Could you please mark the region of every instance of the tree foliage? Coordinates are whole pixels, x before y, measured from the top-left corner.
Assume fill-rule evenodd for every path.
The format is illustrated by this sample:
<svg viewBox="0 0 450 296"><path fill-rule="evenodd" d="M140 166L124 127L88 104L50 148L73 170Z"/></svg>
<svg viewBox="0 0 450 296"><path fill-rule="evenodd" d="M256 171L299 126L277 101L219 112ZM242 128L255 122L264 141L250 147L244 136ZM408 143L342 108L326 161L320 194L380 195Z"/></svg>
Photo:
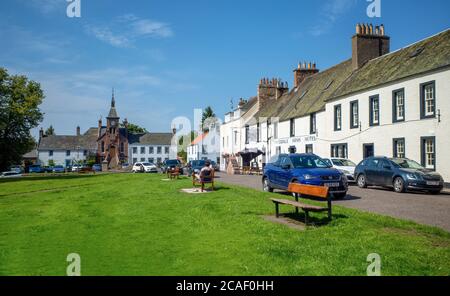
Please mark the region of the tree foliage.
<svg viewBox="0 0 450 296"><path fill-rule="evenodd" d="M52 125L50 125L45 132L46 137L47 136L50 136L55 135L55 131Z"/></svg>
<svg viewBox="0 0 450 296"><path fill-rule="evenodd" d="M39 83L29 80L27 77L19 75L9 75L5 68L0 68L0 169L5 170L10 166L21 162L23 155L34 148L35 142L30 133L31 129L36 128L43 119L43 113L40 111L39 106L45 97Z"/></svg>
<svg viewBox="0 0 450 296"><path fill-rule="evenodd" d="M127 128L129 133L137 134L142 133L147 133L148 131L144 128L132 123L128 123L128 128ZM125 124L123 123L121 123L121 127L125 127Z"/></svg>

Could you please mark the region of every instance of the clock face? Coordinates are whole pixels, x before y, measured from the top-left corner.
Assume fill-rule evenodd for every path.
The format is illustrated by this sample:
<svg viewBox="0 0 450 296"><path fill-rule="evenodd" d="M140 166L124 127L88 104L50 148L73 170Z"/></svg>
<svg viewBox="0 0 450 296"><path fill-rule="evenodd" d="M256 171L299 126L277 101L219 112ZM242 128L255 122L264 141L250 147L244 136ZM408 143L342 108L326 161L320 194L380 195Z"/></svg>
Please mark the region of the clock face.
<svg viewBox="0 0 450 296"><path fill-rule="evenodd" d="M111 125L114 126L116 125L116 123L113 119L113 121L111 121Z"/></svg>

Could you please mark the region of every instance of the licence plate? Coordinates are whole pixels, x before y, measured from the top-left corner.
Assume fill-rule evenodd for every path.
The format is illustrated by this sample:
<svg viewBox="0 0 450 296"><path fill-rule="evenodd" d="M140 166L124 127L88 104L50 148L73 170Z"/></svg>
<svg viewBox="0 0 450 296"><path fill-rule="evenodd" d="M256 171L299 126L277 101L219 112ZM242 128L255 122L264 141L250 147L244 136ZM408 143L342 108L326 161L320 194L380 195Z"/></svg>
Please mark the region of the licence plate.
<svg viewBox="0 0 450 296"><path fill-rule="evenodd" d="M440 182L436 181L427 181L427 185L432 186L436 186L440 185Z"/></svg>
<svg viewBox="0 0 450 296"><path fill-rule="evenodd" d="M324 186L327 187L339 187L340 185L341 184L337 182L335 183L325 183Z"/></svg>

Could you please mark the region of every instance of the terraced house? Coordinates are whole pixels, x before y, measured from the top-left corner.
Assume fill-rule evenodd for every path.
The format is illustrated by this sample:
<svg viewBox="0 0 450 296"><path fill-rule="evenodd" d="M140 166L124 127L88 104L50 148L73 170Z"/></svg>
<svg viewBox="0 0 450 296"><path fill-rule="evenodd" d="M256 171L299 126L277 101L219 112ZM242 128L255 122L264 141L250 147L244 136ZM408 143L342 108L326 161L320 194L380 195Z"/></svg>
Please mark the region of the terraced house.
<svg viewBox="0 0 450 296"><path fill-rule="evenodd" d="M264 154L255 159L262 164L275 154L288 152L289 147L295 146L297 151L313 153L323 157L346 157L356 162L373 155L382 155L390 157L407 157L417 161L427 168L439 171L443 176L446 182L450 182L450 156L448 152L450 145L450 64L450 29L393 52L390 52L390 37L386 36L384 26L357 25L355 34L352 38L352 57L328 69L321 71L312 63L301 63L294 71L294 85L292 89L288 89L277 80L262 80L258 88L257 104L258 110L254 115L254 124L238 127L242 135L241 149L260 149Z"/></svg>

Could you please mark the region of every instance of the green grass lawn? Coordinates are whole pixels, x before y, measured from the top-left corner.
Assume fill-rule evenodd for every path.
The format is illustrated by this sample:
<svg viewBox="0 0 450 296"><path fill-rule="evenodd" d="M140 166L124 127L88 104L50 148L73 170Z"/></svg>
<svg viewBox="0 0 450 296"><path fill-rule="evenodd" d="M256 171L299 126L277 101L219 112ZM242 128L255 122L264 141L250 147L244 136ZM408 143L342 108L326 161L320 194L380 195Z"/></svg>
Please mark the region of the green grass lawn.
<svg viewBox="0 0 450 296"><path fill-rule="evenodd" d="M381 270L383 275L450 275L450 234L442 230L405 221L336 206L334 210L335 219L331 223L301 231L266 221L262 216L274 214L274 207L269 198L277 195L221 184L216 192L202 195L189 195L178 191L192 186L189 179L165 182L162 175L117 174L76 177L30 178L0 183L0 275L65 275L67 265L66 258L69 253L78 253L81 257L81 274L86 275L365 275L368 264L365 260L370 253L379 253L382 260ZM313 214L318 219L326 214ZM282 207L283 212L291 210Z"/></svg>

